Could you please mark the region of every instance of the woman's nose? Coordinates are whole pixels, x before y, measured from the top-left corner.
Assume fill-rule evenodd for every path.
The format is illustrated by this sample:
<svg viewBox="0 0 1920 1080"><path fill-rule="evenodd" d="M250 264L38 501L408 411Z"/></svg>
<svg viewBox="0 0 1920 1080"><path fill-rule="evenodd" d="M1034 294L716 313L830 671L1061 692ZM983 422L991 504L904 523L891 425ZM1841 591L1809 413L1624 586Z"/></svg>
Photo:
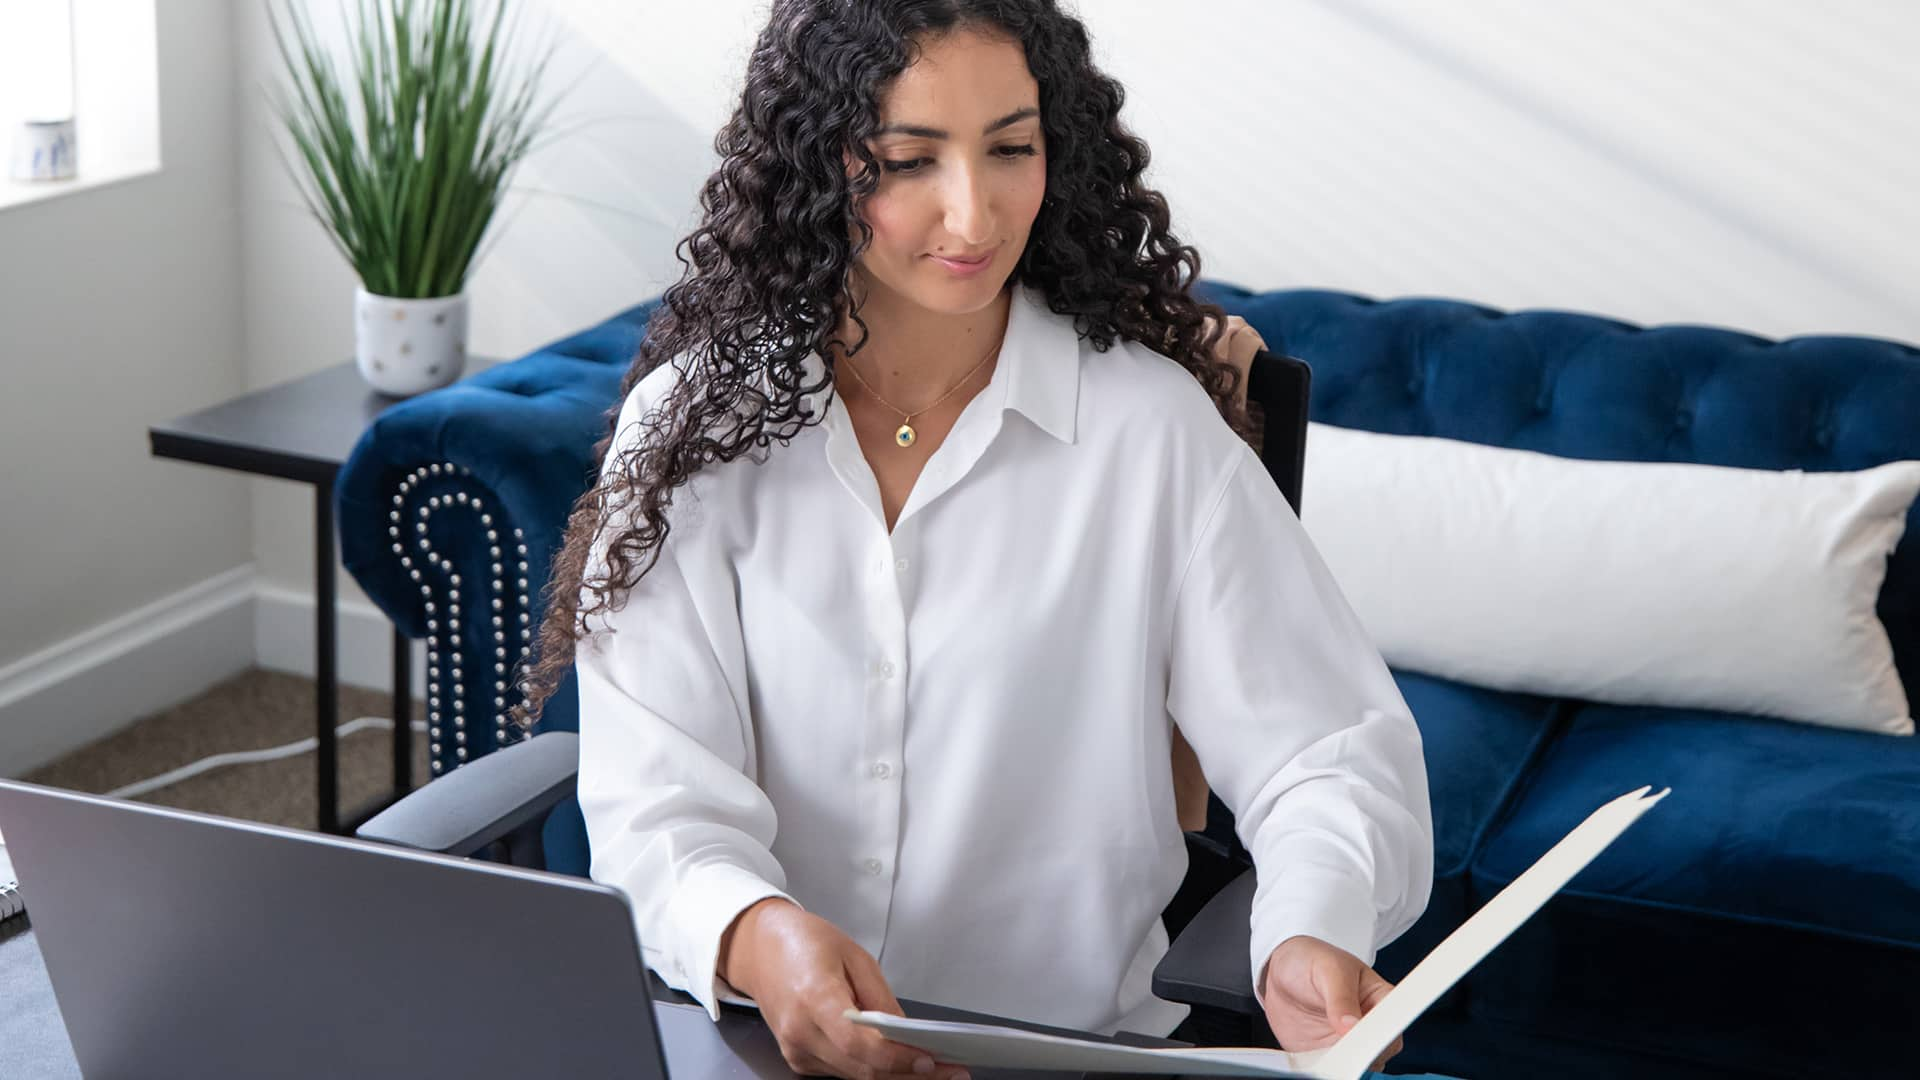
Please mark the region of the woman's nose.
<svg viewBox="0 0 1920 1080"><path fill-rule="evenodd" d="M964 242L970 249L985 243L991 236L992 216L991 193L985 180L977 169L963 168L950 171L951 179L944 192L945 206L944 225L950 233Z"/></svg>

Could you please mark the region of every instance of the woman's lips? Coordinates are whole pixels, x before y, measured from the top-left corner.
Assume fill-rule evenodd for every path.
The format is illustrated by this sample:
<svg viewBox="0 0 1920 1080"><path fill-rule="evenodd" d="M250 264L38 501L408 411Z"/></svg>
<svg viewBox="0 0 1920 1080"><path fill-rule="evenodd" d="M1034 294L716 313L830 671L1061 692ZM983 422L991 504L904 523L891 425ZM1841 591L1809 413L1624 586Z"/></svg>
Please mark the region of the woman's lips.
<svg viewBox="0 0 1920 1080"><path fill-rule="evenodd" d="M929 255L933 260L951 272L962 275L979 272L991 264L994 252L988 252L972 260L965 261L936 255Z"/></svg>

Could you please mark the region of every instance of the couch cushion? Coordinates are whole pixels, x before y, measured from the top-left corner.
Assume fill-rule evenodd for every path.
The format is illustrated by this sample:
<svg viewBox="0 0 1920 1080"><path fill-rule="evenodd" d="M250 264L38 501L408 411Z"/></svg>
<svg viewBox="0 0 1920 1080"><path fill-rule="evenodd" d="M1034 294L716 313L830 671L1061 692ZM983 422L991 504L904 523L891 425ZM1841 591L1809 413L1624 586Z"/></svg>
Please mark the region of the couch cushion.
<svg viewBox="0 0 1920 1080"><path fill-rule="evenodd" d="M1674 789L1669 799L1573 880L1567 890L1920 946L1920 740L1828 730L1710 712L1587 705L1574 714L1474 863L1472 878L1483 898L1512 880L1591 811L1609 799L1647 783Z"/></svg>
<svg viewBox="0 0 1920 1080"><path fill-rule="evenodd" d="M1394 671L1394 677L1420 729L1428 773L1435 834L1435 876L1441 878L1459 875L1487 826L1550 734L1560 707L1553 699L1487 690L1417 673Z"/></svg>
<svg viewBox="0 0 1920 1080"><path fill-rule="evenodd" d="M1672 795L1607 849L1465 980L1466 1008L1478 1028L1543 1030L1613 1061L1623 1047L1695 1066L1734 1067L1744 1075L1784 1077L1890 1075L1912 1023L1920 961L1920 741L1695 711L1589 705L1573 712L1472 863L1473 902L1482 904L1602 802L1644 784L1671 785Z"/></svg>
<svg viewBox="0 0 1920 1080"><path fill-rule="evenodd" d="M1435 831L1435 879L1427 909L1413 927L1379 953L1375 967L1392 982L1400 979L1471 912L1465 872L1475 846L1554 729L1559 706L1549 699L1486 690L1416 673L1397 672L1393 674L1421 731Z"/></svg>

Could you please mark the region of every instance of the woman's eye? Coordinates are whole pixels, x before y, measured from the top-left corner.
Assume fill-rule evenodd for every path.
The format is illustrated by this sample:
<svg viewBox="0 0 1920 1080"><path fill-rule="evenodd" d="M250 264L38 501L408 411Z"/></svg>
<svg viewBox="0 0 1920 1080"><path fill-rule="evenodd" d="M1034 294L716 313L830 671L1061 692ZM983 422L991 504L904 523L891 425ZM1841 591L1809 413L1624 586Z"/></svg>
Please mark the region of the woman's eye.
<svg viewBox="0 0 1920 1080"><path fill-rule="evenodd" d="M923 157L899 161L883 161L883 168L890 174L909 174L917 172L933 159ZM999 147L993 152L1004 160L1012 160L1022 157L1029 157L1037 154L1037 149L1032 143Z"/></svg>

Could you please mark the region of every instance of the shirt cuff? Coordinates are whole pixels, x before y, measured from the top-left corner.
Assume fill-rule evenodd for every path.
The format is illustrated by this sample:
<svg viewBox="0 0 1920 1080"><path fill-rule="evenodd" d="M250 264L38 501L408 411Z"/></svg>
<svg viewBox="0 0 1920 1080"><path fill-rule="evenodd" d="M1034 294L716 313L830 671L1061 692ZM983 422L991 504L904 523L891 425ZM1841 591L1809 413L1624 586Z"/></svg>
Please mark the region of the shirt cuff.
<svg viewBox="0 0 1920 1080"><path fill-rule="evenodd" d="M1368 883L1335 871L1310 869L1304 871L1282 872L1272 886L1256 897L1250 919L1250 961L1255 997L1264 1005L1264 982L1267 964L1274 950L1288 939L1301 935L1311 936L1354 955L1370 968L1374 960L1376 923L1372 889Z"/></svg>
<svg viewBox="0 0 1920 1080"><path fill-rule="evenodd" d="M738 993L718 977L719 949L723 935L741 913L759 901L775 896L793 902L790 896L751 871L729 863L713 863L683 879L669 902L669 922L680 930L681 946L671 957L682 989L699 1000L713 1020L719 1020L722 993Z"/></svg>

